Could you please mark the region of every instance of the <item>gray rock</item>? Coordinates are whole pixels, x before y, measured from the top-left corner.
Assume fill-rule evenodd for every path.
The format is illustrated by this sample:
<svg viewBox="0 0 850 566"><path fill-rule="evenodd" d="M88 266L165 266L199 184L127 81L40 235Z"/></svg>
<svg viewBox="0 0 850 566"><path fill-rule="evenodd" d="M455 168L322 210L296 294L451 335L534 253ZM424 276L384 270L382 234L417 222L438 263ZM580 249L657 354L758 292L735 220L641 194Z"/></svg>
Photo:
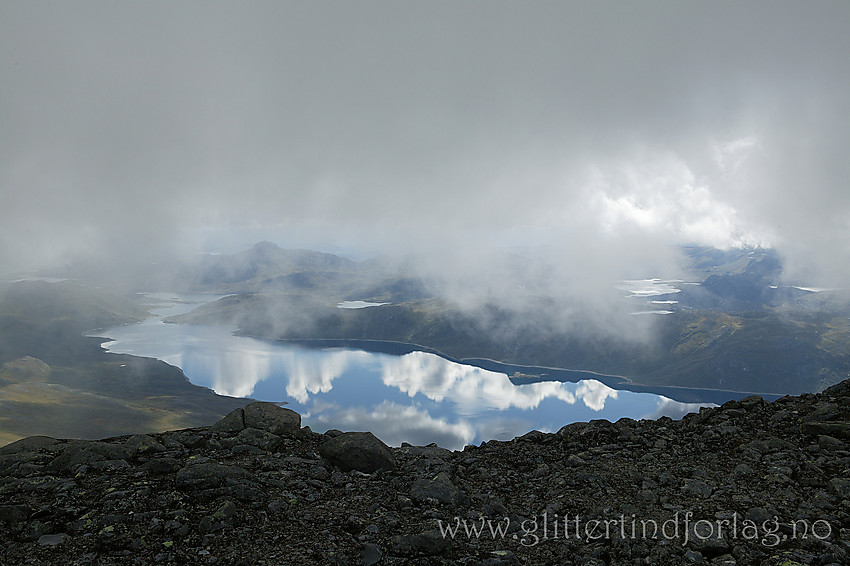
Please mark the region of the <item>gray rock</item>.
<svg viewBox="0 0 850 566"><path fill-rule="evenodd" d="M134 454L148 454L167 451L166 450L165 446L157 441L151 436L143 434L139 434L133 436L126 441L125 444Z"/></svg>
<svg viewBox="0 0 850 566"><path fill-rule="evenodd" d="M840 438L850 438L850 422L840 421L834 422L807 422L802 424L801 427L803 434L812 435L825 435Z"/></svg>
<svg viewBox="0 0 850 566"><path fill-rule="evenodd" d="M55 534L43 535L38 538L38 544L44 546L54 546L60 544L70 537L65 533L59 533Z"/></svg>
<svg viewBox="0 0 850 566"><path fill-rule="evenodd" d="M506 550L491 551L491 556L485 559L481 562L482 566L519 566L521 563L513 552Z"/></svg>
<svg viewBox="0 0 850 566"><path fill-rule="evenodd" d="M762 439L754 440L746 446L762 454L766 454L784 450L794 449L794 445L789 442L774 436L768 436Z"/></svg>
<svg viewBox="0 0 850 566"><path fill-rule="evenodd" d="M265 450L262 450L256 446L251 445L247 444L238 444L233 446L230 450L232 454L236 455L243 454L251 454L256 455L263 454Z"/></svg>
<svg viewBox="0 0 850 566"><path fill-rule="evenodd" d="M571 454L567 460L568 464L575 467L582 467L587 465L587 462L576 454Z"/></svg>
<svg viewBox="0 0 850 566"><path fill-rule="evenodd" d="M255 402L248 405L244 408L245 428L254 428L264 430L274 434L286 436L293 435L299 431L301 424L301 416L296 412L286 408L281 407L274 403L266 402Z"/></svg>
<svg viewBox="0 0 850 566"><path fill-rule="evenodd" d="M11 443L0 448L0 455L7 455L16 454L22 452L27 452L36 451L56 445L59 441L53 438L45 436L30 436Z"/></svg>
<svg viewBox="0 0 850 566"><path fill-rule="evenodd" d="M722 531L718 526L716 522L706 521L697 521L689 524L688 543L689 547L704 556L717 556L726 553L731 549Z"/></svg>
<svg viewBox="0 0 850 566"><path fill-rule="evenodd" d="M215 432L237 432L243 430L245 427L245 421L244 410L241 408L237 408L215 423L210 427L210 431Z"/></svg>
<svg viewBox="0 0 850 566"><path fill-rule="evenodd" d="M132 468L131 464L124 460L99 460L91 463L91 468L95 470L105 470L111 472Z"/></svg>
<svg viewBox="0 0 850 566"><path fill-rule="evenodd" d="M736 466L733 472L734 476L739 478L751 476L753 473L752 467L745 463L741 463Z"/></svg>
<svg viewBox="0 0 850 566"><path fill-rule="evenodd" d="M86 442L74 441L73 443L65 445L56 457L45 466L45 470L52 472L73 470L78 465L107 460L116 460L128 458L132 453L121 444L110 445L99 442Z"/></svg>
<svg viewBox="0 0 850 566"><path fill-rule="evenodd" d="M280 436L267 431L254 428L245 428L236 437L238 442L266 450L271 450L281 444L282 440Z"/></svg>
<svg viewBox="0 0 850 566"><path fill-rule="evenodd" d="M383 556L383 555L379 547L375 544L367 543L361 551L361 563L365 566L372 566L380 562Z"/></svg>
<svg viewBox="0 0 850 566"><path fill-rule="evenodd" d="M171 457L166 457L164 458L155 458L144 463L141 467L146 471L153 474L163 474L172 473L181 468L180 462L176 459Z"/></svg>
<svg viewBox="0 0 850 566"><path fill-rule="evenodd" d="M457 505L461 497L459 490L452 482L449 476L446 472L441 472L430 478L420 478L414 481L410 493L413 500L421 503L430 500L435 500L441 503L453 505Z"/></svg>
<svg viewBox="0 0 850 566"><path fill-rule="evenodd" d="M22 522L28 518L32 511L27 505L0 505L0 522L15 524L14 523Z"/></svg>
<svg viewBox="0 0 850 566"><path fill-rule="evenodd" d="M439 554L448 549L452 543L451 539L445 538L438 532L424 532L424 533L409 535L396 535L390 539L390 553L397 556L407 557L422 556L431 556Z"/></svg>
<svg viewBox="0 0 850 566"><path fill-rule="evenodd" d="M370 432L348 432L329 439L319 446L319 451L321 456L344 471L356 470L366 473L372 473L379 469L392 470L396 469L395 459L390 449Z"/></svg>
<svg viewBox="0 0 850 566"><path fill-rule="evenodd" d="M35 452L17 452L19 453L0 456L0 476L15 475L29 475L26 473L19 474L18 471L22 468L30 465L39 459L39 454Z"/></svg>
<svg viewBox="0 0 850 566"><path fill-rule="evenodd" d="M846 446L844 442L834 437L826 435L819 435L817 439L819 447L828 450L833 450L842 449Z"/></svg>
<svg viewBox="0 0 850 566"><path fill-rule="evenodd" d="M393 449L393 451L402 454L412 456L422 456L426 458L431 458L444 460L449 459L452 455L452 451L440 447L435 444L431 444L426 446L405 446Z"/></svg>
<svg viewBox="0 0 850 566"><path fill-rule="evenodd" d="M692 479L686 479L682 489L686 492L692 493L699 496L704 497L710 496L713 490L712 487L702 480Z"/></svg>
<svg viewBox="0 0 850 566"><path fill-rule="evenodd" d="M764 404L764 399L760 396L756 395L752 395L737 401L737 405L740 407L748 410L754 407L760 406Z"/></svg>
<svg viewBox="0 0 850 566"><path fill-rule="evenodd" d="M81 465L89 465L95 462L106 460L103 455L91 450L86 449L77 451L68 451L58 456L47 465L46 469L53 472L66 471L72 471Z"/></svg>
<svg viewBox="0 0 850 566"><path fill-rule="evenodd" d="M645 489L640 491L638 495L640 499L648 504L653 505L657 503L658 499L657 495L654 490Z"/></svg>
<svg viewBox="0 0 850 566"><path fill-rule="evenodd" d="M850 498L850 479L840 477L836 477L829 480L829 484L832 491L834 493L840 497L845 498Z"/></svg>
<svg viewBox="0 0 850 566"><path fill-rule="evenodd" d="M755 523L760 526L773 519L775 513L772 513L766 509L761 507L754 507L748 509L746 513L746 519Z"/></svg>
<svg viewBox="0 0 850 566"><path fill-rule="evenodd" d="M210 462L187 465L176 474L176 484L179 489L207 489L221 486L229 481L248 481L253 480L253 475L241 467L229 465L224 465Z"/></svg>

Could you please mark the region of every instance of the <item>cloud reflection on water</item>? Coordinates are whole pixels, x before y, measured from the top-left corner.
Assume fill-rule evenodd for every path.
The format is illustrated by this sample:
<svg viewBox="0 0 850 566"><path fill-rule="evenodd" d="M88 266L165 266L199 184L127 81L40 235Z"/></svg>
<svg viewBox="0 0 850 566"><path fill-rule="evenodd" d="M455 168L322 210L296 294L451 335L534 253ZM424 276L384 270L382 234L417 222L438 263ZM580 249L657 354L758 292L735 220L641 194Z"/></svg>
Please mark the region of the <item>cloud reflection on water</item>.
<svg viewBox="0 0 850 566"><path fill-rule="evenodd" d="M334 411L322 412L313 418L327 428L339 428L343 430L372 431L387 444L397 446L404 442L419 445L434 443L449 449L458 449L473 442L479 435L478 427L464 419L460 419L456 422L450 422L444 418L434 418L429 412L414 405L402 405L387 400L369 408L361 406L338 408Z"/></svg>
<svg viewBox="0 0 850 566"><path fill-rule="evenodd" d="M661 396L618 391L596 380L573 382L544 381L515 385L506 374L453 362L432 354L418 351L399 356L348 349L316 349L237 336L225 327L165 324L154 319L141 324L111 328L100 333L115 339L104 344L108 351L154 357L181 368L193 383L210 387L219 394L273 401L287 401L304 416L304 422L319 431L335 428L346 430L370 430L390 445L435 443L456 450L470 443L491 439L509 439L532 430L553 431L571 422L593 418L656 418L663 415L678 418L701 405L679 403Z"/></svg>
<svg viewBox="0 0 850 566"><path fill-rule="evenodd" d="M595 411L603 410L607 398L617 399L617 391L595 380L582 381L577 384L552 381L539 382L517 385L513 384L506 374L455 363L425 352L413 352L397 358L387 358L383 360L383 381L386 385L396 387L413 398L419 393L436 402L451 401L457 405L459 412L469 415L488 409L504 410L513 407L525 410L535 409L544 399L555 398L571 405L579 398L589 408Z"/></svg>

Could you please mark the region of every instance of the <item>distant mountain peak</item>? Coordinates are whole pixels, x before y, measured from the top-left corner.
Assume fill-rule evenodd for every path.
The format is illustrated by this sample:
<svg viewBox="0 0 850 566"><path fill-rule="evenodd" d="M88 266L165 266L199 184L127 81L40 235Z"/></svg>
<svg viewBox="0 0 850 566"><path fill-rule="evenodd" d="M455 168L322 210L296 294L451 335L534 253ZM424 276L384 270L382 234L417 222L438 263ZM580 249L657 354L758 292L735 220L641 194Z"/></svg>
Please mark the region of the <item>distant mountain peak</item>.
<svg viewBox="0 0 850 566"><path fill-rule="evenodd" d="M262 241L252 246L251 250L258 252L271 252L281 250L281 248L277 244L267 241Z"/></svg>

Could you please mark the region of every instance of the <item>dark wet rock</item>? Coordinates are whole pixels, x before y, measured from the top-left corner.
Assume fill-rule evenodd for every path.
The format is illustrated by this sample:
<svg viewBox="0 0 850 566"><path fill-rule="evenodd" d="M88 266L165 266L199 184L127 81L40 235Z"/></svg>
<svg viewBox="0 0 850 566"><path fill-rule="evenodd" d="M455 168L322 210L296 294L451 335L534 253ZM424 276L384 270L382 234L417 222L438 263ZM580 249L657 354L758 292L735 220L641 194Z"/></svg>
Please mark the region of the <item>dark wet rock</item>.
<svg viewBox="0 0 850 566"><path fill-rule="evenodd" d="M322 443L319 448L321 456L344 471L355 470L366 473L371 473L380 469L391 470L396 468L396 461L390 449L381 441L370 432L349 432L331 438Z"/></svg>
<svg viewBox="0 0 850 566"><path fill-rule="evenodd" d="M286 436L295 434L300 429L301 423L301 418L299 414L289 409L281 407L275 403L263 402L255 402L248 405L244 408L244 422L246 428L252 428L264 430L276 435Z"/></svg>

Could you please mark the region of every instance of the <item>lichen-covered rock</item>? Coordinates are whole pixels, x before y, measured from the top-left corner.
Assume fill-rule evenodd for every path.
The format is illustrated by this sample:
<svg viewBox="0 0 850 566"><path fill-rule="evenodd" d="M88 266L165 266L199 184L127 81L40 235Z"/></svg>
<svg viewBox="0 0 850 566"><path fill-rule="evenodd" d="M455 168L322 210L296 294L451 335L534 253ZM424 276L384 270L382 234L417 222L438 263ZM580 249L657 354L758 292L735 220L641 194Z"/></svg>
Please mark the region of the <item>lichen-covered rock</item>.
<svg viewBox="0 0 850 566"><path fill-rule="evenodd" d="M391 470L396 468L395 458L387 446L370 432L348 432L329 439L319 446L321 456L344 471L356 470L366 473L372 473L380 469Z"/></svg>

